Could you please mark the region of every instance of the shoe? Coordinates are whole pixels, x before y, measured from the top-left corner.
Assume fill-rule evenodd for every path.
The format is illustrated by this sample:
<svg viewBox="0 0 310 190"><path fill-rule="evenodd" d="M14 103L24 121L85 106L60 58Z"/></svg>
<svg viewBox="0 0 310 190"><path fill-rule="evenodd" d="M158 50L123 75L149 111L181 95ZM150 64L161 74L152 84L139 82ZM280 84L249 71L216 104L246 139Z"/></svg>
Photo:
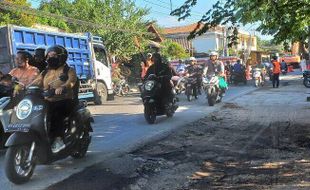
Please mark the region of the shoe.
<svg viewBox="0 0 310 190"><path fill-rule="evenodd" d="M56 153L65 148L65 145L62 139L63 138L57 137L56 138L52 145L52 152L55 153Z"/></svg>

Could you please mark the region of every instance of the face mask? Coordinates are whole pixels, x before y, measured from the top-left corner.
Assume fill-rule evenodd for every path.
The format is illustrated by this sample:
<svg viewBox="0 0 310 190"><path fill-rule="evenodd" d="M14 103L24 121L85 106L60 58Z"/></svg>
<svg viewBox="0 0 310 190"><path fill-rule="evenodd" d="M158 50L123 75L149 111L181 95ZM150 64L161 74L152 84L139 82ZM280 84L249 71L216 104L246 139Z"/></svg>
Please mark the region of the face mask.
<svg viewBox="0 0 310 190"><path fill-rule="evenodd" d="M47 59L46 62L48 63L48 67L54 69L58 68L60 64L59 58L53 57L51 57Z"/></svg>

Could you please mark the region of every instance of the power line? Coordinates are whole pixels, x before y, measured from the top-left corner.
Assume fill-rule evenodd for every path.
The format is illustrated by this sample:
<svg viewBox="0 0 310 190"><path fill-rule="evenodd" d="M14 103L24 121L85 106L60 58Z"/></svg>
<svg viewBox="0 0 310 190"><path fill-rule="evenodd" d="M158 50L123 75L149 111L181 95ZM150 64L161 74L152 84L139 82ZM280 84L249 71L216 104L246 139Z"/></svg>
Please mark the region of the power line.
<svg viewBox="0 0 310 190"><path fill-rule="evenodd" d="M17 5L7 2L0 2L1 8L2 9L10 11L15 11L17 10L21 12L25 13L29 15L39 16L49 18L60 19L72 24L76 24L84 26L88 26L94 28L105 28L113 31L117 31L130 33L135 34L143 34L152 35L151 33L147 32L135 32L131 30L116 28L104 25L98 23L94 23L86 21L68 17L55 14L46 12L45 11L41 11L24 6Z"/></svg>
<svg viewBox="0 0 310 190"><path fill-rule="evenodd" d="M164 6L160 4L154 3L150 1L146 0L143 0L144 2L149 3L153 5L157 5L156 6L164 8L170 10L168 11L172 10L168 7ZM201 13L191 11L193 16L194 15L201 17L200 18L202 17Z"/></svg>

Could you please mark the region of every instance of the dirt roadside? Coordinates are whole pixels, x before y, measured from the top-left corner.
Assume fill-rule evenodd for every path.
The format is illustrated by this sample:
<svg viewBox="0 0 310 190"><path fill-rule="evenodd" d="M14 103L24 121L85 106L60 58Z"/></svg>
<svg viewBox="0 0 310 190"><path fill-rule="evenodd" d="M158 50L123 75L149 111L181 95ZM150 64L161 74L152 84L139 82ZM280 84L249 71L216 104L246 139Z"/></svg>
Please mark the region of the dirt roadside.
<svg viewBox="0 0 310 190"><path fill-rule="evenodd" d="M310 189L310 126L310 103L306 101L306 89L297 82L290 82L278 89L273 89L266 87L224 104L221 110L182 128L164 139L147 145L135 151L117 158L98 164L70 177L62 182L48 188L49 190L60 189L76 189L141 190L194 190L217 189Z"/></svg>

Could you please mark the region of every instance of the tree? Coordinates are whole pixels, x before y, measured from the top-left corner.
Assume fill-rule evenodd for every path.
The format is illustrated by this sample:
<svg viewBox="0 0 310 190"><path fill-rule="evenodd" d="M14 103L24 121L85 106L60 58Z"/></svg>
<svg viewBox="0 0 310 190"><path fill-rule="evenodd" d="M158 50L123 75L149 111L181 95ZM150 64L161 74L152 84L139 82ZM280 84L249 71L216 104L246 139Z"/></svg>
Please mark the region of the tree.
<svg viewBox="0 0 310 190"><path fill-rule="evenodd" d="M213 5L212 9L208 10L198 22L197 28L190 34L189 38L193 38L204 33L211 28L220 25L229 25L229 28L232 32L229 38L231 41L230 45L236 44L237 40L237 29L240 24L248 24L259 23L257 30L266 35L273 35L274 39L273 42L278 43L282 42L299 41L305 43L306 39L310 36L310 30L307 29L310 23L310 19L309 15L310 11L310 0L230 0L226 0L226 3L220 3L223 1L218 1ZM182 6L171 12L171 15L179 16L179 20L185 19L186 17L190 16L191 8L197 4L197 0L186 0Z"/></svg>
<svg viewBox="0 0 310 190"><path fill-rule="evenodd" d="M145 9L136 7L134 1L130 0L104 0L106 1L98 0L68 0L64 1L60 0L52 0L50 1L46 1L41 4L40 9L61 15L71 18L78 19L79 21L74 21L68 22L68 19L64 22L51 18L45 18L44 23L54 26L59 27L59 26L67 31L76 32L92 32L94 35L98 35L104 39L104 43L111 54L120 58L121 59L130 59L130 56L139 52L139 48L134 44L134 39L138 39L143 48L150 36L147 33L146 22L142 19L149 11Z"/></svg>
<svg viewBox="0 0 310 190"><path fill-rule="evenodd" d="M163 46L161 50L162 55L168 58L173 59L181 59L189 57L189 55L181 45L176 42L174 42L170 40L165 40L161 45Z"/></svg>
<svg viewBox="0 0 310 190"><path fill-rule="evenodd" d="M36 23L36 17L34 16L23 13L17 9L11 10L6 9L11 7L8 6L15 5L21 6L30 7L30 4L26 2L28 1L26 0L4 0L1 2L0 0L0 25L4 25L11 24L25 26L31 26Z"/></svg>
<svg viewBox="0 0 310 190"><path fill-rule="evenodd" d="M263 40L257 36L256 35L257 41L257 48L259 51L272 52L280 52L287 48L285 48L285 44L277 44L279 45L274 44L271 40Z"/></svg>

